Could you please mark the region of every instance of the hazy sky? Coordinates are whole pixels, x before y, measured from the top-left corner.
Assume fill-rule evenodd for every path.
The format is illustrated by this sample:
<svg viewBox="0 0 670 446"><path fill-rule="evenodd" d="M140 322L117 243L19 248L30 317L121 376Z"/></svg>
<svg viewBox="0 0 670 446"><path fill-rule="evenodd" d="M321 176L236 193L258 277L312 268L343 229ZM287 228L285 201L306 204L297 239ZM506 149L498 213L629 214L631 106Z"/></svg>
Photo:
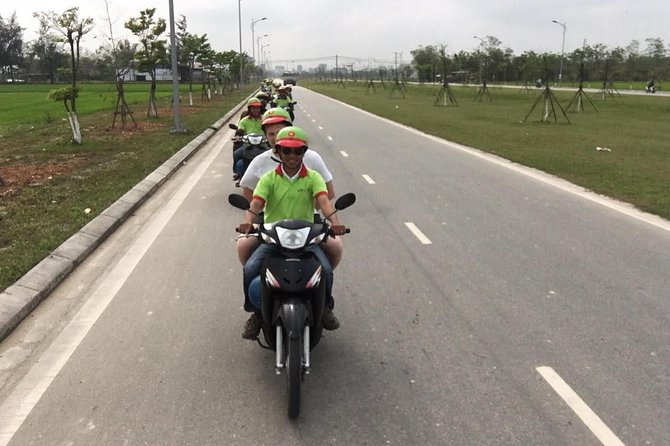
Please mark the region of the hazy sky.
<svg viewBox="0 0 670 446"><path fill-rule="evenodd" d="M396 52L403 52L403 63L411 60L410 51L420 45L446 44L448 53L475 49L480 41L472 37L494 35L517 54L527 50L561 52L562 28L551 20L567 23L565 52L581 47L585 38L589 44L602 43L610 48L627 45L634 39L640 41L642 50L645 46L644 38L659 37L670 45L670 0L569 0L555 1L519 0L506 2L498 0L421 0L417 1L383 0L241 0L243 50L252 55L250 23L252 19L269 18L255 25L256 36L270 34L260 42L268 44L269 57L274 64L291 65L282 61L338 55L392 61ZM238 18L238 0L174 0L175 16L186 15L189 33L206 34L215 50L239 49ZM93 17L97 28L84 39L85 48L94 49L109 35L104 0L26 0L15 2L5 0L0 7L0 15L7 20L15 10L21 26L25 28L24 41L34 40L38 23L31 13L49 10L60 12L72 6L79 6L82 15ZM114 22L114 37L133 37L122 25L130 16L138 16L141 9L157 7L157 16L169 18L168 0L108 0L111 18Z"/></svg>

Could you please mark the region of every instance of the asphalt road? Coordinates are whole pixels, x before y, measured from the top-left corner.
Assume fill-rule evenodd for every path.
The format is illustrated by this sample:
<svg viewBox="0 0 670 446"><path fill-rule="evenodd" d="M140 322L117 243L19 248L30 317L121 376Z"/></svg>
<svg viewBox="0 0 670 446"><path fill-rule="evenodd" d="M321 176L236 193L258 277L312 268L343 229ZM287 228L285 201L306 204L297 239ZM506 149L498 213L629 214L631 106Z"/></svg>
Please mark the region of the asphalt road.
<svg viewBox="0 0 670 446"><path fill-rule="evenodd" d="M333 173L336 193L355 192L359 200L339 217L352 231L345 240L345 258L336 272L334 293L341 330L329 332L314 352L312 372L303 387L303 411L296 423L286 420L285 377L274 375L273 354L242 338L241 268L234 252L234 228L243 215L226 203L232 191L230 133L219 134L153 196L0 346L0 445L257 445L332 444L359 445L397 444L464 445L664 445L670 436L670 224L539 173L429 137L379 119L298 87L296 124L303 127Z"/></svg>

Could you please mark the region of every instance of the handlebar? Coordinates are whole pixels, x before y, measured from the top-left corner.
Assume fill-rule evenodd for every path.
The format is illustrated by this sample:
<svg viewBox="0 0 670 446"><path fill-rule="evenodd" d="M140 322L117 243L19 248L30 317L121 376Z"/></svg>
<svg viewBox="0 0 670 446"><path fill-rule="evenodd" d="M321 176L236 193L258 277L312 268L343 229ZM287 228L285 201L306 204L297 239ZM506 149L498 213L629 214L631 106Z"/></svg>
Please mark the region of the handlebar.
<svg viewBox="0 0 670 446"><path fill-rule="evenodd" d="M260 232L258 226L257 226L253 224L251 229L248 233L249 235L254 234L259 234ZM241 234L245 234L246 233L242 231L240 226L237 226L235 229L236 232Z"/></svg>
<svg viewBox="0 0 670 446"><path fill-rule="evenodd" d="M258 226L254 225L251 229L248 234L256 234L260 233L260 230ZM243 230L242 232L240 225L235 228L236 233L244 234ZM336 236L337 235L333 233L331 229L328 229L328 235L332 237ZM345 228L345 229L344 233L347 234L351 232L351 228Z"/></svg>

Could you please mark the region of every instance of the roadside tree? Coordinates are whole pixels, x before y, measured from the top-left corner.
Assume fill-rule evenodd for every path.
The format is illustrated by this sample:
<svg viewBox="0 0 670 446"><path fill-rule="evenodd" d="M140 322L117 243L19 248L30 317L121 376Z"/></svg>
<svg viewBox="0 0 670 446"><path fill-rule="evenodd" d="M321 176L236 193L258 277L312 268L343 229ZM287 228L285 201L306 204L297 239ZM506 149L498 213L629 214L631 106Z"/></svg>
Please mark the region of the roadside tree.
<svg viewBox="0 0 670 446"><path fill-rule="evenodd" d="M124 26L140 39L140 49L135 53L138 60L137 70L146 71L151 78L151 84L148 109L147 108L147 117L157 117L158 113L156 105L156 73L158 66L167 62L167 56L166 41L160 39L161 35L166 31L166 22L163 18L154 19L156 8L149 8L140 12L140 16L131 18Z"/></svg>
<svg viewBox="0 0 670 446"><path fill-rule="evenodd" d="M23 56L23 41L22 37L23 29L19 24L15 13L14 12L7 22L0 15L0 71L3 77L15 81L15 70L20 63Z"/></svg>
<svg viewBox="0 0 670 446"><path fill-rule="evenodd" d="M57 69L68 64L67 56L62 50L63 42L51 33L47 23L41 22L38 34L38 38L29 45L28 56L32 62L30 69L31 72L36 72L46 77L49 83L52 84L57 81Z"/></svg>
<svg viewBox="0 0 670 446"><path fill-rule="evenodd" d="M415 50L409 51L413 58L412 60L412 64L417 73L418 81L422 83L425 82L435 82L437 72L441 69L439 56L437 48L431 45L425 47L421 46Z"/></svg>
<svg viewBox="0 0 670 446"><path fill-rule="evenodd" d="M193 96L192 92L193 76L196 61L204 67L206 63L212 64L214 53L209 42L206 33L201 36L189 33L185 33L182 38L182 47L180 55L181 63L189 67L188 77L189 81L189 105L193 106ZM201 79L204 81L204 77Z"/></svg>
<svg viewBox="0 0 670 446"><path fill-rule="evenodd" d="M80 42L84 35L93 30L93 18L79 18L79 7L73 7L60 14L51 11L33 14L39 19L41 24L61 35L56 36L56 40L67 43L70 48L70 69L71 85L60 89L51 91L49 97L58 102L63 102L69 119L75 144L81 144L82 138L76 107L76 99L78 95L78 75L80 52Z"/></svg>

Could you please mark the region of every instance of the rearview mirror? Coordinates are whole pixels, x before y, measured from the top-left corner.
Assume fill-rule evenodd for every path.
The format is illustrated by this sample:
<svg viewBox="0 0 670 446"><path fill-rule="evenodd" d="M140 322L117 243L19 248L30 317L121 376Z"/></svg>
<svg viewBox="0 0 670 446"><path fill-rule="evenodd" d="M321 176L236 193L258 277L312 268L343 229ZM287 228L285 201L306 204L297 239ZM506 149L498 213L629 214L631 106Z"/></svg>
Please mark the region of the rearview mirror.
<svg viewBox="0 0 670 446"><path fill-rule="evenodd" d="M231 129L236 130L238 129L237 125L233 124L234 123L229 123L228 126Z"/></svg>
<svg viewBox="0 0 670 446"><path fill-rule="evenodd" d="M335 208L338 210L342 210L349 207L355 203L356 201L356 197L354 193L348 193L341 196L336 200L335 204Z"/></svg>
<svg viewBox="0 0 670 446"><path fill-rule="evenodd" d="M240 195L236 194L230 194L228 197L228 201L230 205L239 209L243 210L247 210L250 208L250 204L248 200L244 197Z"/></svg>

